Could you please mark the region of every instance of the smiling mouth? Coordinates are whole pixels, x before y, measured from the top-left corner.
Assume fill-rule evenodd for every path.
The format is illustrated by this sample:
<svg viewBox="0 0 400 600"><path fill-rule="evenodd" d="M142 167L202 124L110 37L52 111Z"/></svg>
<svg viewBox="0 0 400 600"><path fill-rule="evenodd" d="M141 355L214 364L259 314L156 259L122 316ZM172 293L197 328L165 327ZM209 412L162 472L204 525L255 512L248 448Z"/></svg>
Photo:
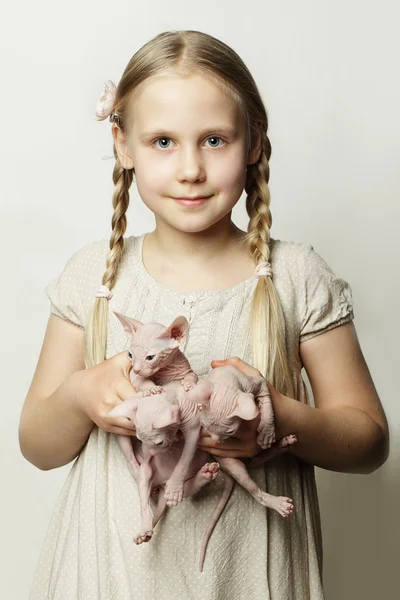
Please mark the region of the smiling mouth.
<svg viewBox="0 0 400 600"><path fill-rule="evenodd" d="M206 196L206 197L184 198L173 198L175 202L176 202L181 205L186 206L193 207L201 205L207 202L212 196Z"/></svg>

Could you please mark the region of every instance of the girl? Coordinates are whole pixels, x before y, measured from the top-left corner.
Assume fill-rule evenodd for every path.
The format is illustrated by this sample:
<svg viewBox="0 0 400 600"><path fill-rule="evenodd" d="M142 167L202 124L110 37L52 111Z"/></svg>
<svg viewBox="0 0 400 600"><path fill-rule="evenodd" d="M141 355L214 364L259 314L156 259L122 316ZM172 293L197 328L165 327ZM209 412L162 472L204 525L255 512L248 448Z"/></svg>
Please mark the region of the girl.
<svg viewBox="0 0 400 600"><path fill-rule="evenodd" d="M140 49L130 60L117 87L109 81L99 102L97 118L111 118L115 157L112 232L109 243L104 239L84 246L71 257L60 276L45 288L52 308L39 361L22 411L19 434L22 454L41 470L56 468L76 458L53 514L33 583L31 600L105 600L228 599L322 600L322 542L313 465L342 472L371 473L387 459L388 424L357 340L350 284L336 276L311 245L282 241L269 236L272 222L268 184L271 150L266 111L254 80L239 56L221 41L198 31L163 32ZM210 539L203 574L197 569L201 536L223 488L223 474L203 488L200 493L169 510L157 526L152 541L137 547L131 540L140 523L138 493L114 434L134 435L135 428L127 419L107 416L112 408L135 393L129 379L130 364L126 350L130 344L113 310L145 322L170 323L180 313L190 320L190 338L183 350L200 378L212 367L231 363L248 374L261 374L267 379L276 419L276 439L295 432L299 441L288 453L250 471L259 486L273 494L292 497L296 511L287 519L261 506L238 484ZM257 455L257 419L243 426L238 437L218 446L204 430L198 446L217 456L251 457ZM130 187L134 177L141 199L155 215L155 231L124 239ZM245 188L249 231L242 231L231 221L231 212ZM312 387L316 408L310 406L301 372L304 365Z"/></svg>

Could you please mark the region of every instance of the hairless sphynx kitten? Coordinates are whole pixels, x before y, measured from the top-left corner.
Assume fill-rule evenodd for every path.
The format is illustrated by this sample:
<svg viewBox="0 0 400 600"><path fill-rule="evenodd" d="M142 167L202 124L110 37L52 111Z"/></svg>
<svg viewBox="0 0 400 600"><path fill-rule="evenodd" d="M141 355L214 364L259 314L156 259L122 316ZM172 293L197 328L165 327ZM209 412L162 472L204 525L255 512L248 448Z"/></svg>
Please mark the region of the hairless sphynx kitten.
<svg viewBox="0 0 400 600"><path fill-rule="evenodd" d="M200 414L203 420L208 422L212 431L211 435L219 437L220 441L234 434L243 419L255 418L259 412L250 391L263 395L266 386L264 378L248 378L232 367L220 367L213 372L220 371L222 376L214 377L211 373L195 387L198 377L191 369L187 359L179 349L188 331L188 323L185 317L177 317L169 327L154 323L144 324L115 312L131 339L130 357L132 362L131 381L139 393L114 408L110 413L129 417L135 422L137 439L126 436L116 436L127 460L129 470L137 482L142 514L141 530L133 540L138 544L150 540L155 526L167 506L174 506L184 498L194 494L219 474L218 462L210 462L210 455L198 449L197 444L201 426ZM202 541L200 564L202 570L207 543L213 529L229 498L235 479L249 491L258 502L276 510L283 516L289 516L293 510L292 499L273 496L262 491L250 477L244 464L238 459L219 459L221 467L226 472L224 489ZM224 378L234 400L229 405L230 413L228 421L221 413L221 425L212 416L212 409L219 405L216 400L224 386ZM263 462L284 451L297 441L295 436L288 436L266 451ZM273 425L273 416L269 410L267 422L258 429L262 432L269 428L262 440L264 447L269 447L274 439L270 430ZM155 514L150 503L156 486L160 491ZM175 441L179 429L183 433L184 441ZM227 397L222 394L220 402L225 403ZM243 389L238 394L238 383Z"/></svg>

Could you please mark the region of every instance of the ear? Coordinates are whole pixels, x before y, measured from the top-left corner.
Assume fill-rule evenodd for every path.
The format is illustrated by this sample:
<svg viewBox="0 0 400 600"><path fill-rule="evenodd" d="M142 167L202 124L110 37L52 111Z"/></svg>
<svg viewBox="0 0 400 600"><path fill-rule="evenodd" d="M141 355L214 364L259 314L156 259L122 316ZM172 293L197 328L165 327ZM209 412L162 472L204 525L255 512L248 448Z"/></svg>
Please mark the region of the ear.
<svg viewBox="0 0 400 600"><path fill-rule="evenodd" d="M180 346L186 337L187 332L189 328L189 324L185 316L178 316L168 328L163 332L156 337L160 339L171 338L170 348L174 348Z"/></svg>
<svg viewBox="0 0 400 600"><path fill-rule="evenodd" d="M161 429L171 425L179 425L180 421L180 410L178 405L173 405L169 406L165 406L159 411L154 420L152 424L152 429Z"/></svg>
<svg viewBox="0 0 400 600"><path fill-rule="evenodd" d="M134 165L131 155L129 153L126 140L121 130L115 123L112 129L112 133L114 140L115 147L118 155L119 160L121 164L124 169L132 169Z"/></svg>
<svg viewBox="0 0 400 600"><path fill-rule="evenodd" d="M251 137L251 147L250 147L247 159L247 164L252 164L256 163L259 159L261 154L262 148L262 141L261 132L258 128L252 132Z"/></svg>
<svg viewBox="0 0 400 600"><path fill-rule="evenodd" d="M115 311L113 311L114 313L122 324L123 326L124 331L131 337L135 334L138 328L142 326L142 323L134 319L125 316Z"/></svg>
<svg viewBox="0 0 400 600"><path fill-rule="evenodd" d="M236 406L232 413L228 415L228 418L238 417L244 420L251 420L257 417L259 410L255 402L254 396L249 393L239 392L237 401Z"/></svg>
<svg viewBox="0 0 400 600"><path fill-rule="evenodd" d="M210 403L211 396L214 390L214 387L212 383L205 379L203 379L194 386L187 394L189 399L196 403L201 405L203 407L199 410L209 411Z"/></svg>

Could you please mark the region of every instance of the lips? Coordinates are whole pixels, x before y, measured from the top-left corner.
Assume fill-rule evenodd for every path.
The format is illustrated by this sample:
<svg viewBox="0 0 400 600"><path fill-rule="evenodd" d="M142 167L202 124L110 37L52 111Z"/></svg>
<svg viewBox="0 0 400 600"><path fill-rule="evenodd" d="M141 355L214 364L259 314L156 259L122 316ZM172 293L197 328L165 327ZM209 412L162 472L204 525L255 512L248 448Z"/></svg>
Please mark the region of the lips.
<svg viewBox="0 0 400 600"><path fill-rule="evenodd" d="M201 197L189 198L173 198L175 202L183 206L191 207L194 208L194 207L199 206L207 202L211 197L212 196L203 197L205 196Z"/></svg>

